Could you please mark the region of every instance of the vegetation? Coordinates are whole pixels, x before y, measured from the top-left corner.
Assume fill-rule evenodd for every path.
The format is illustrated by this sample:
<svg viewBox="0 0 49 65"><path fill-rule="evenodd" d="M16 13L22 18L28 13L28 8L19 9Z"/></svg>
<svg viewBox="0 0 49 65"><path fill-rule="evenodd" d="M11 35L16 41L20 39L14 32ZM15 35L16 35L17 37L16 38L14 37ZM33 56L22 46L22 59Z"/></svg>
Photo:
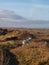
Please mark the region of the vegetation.
<svg viewBox="0 0 49 65"><path fill-rule="evenodd" d="M47 29L40 30L42 29L32 29L34 30L30 29L6 29L8 30L1 29L2 33L1 31L0 34L1 35L0 38L0 65L49 65L49 32L48 34L49 30L48 29L46 30ZM28 39L26 38L30 37L31 35L32 39L29 43L30 44L25 44L23 47L22 44L23 39ZM4 30L6 34L4 35L1 34L1 32L2 34Z"/></svg>

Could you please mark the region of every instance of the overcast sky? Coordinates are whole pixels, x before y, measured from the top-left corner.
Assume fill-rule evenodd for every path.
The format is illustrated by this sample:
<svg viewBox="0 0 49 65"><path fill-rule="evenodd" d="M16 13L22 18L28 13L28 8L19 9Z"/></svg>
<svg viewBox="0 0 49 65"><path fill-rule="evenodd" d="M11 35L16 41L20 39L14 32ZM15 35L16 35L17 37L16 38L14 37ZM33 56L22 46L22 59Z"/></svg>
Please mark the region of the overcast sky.
<svg viewBox="0 0 49 65"><path fill-rule="evenodd" d="M49 20L49 0L0 0L0 9L3 9L13 11L17 14L26 18L34 20Z"/></svg>

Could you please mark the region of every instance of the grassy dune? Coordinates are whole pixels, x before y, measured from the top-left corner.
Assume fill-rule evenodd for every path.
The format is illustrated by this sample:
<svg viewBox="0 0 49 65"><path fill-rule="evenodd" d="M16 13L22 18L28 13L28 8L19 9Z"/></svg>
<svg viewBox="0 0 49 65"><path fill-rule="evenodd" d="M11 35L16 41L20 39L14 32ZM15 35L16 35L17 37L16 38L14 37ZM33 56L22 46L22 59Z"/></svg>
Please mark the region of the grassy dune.
<svg viewBox="0 0 49 65"><path fill-rule="evenodd" d="M6 29L0 28L0 49L2 45L3 46L8 48L8 51L4 49L2 50L5 51L7 52L5 53L4 51L3 57L4 57L3 61L5 59L6 60L7 58L7 62L10 64L8 65L49 65L49 29L20 29L12 28L14 29L9 28L8 30L8 28ZM26 39L30 37L32 37L32 40L28 43L30 44L27 44L23 46L22 47L22 42L25 38ZM7 65L6 61L4 64L3 62L3 65ZM8 61L8 59L10 59L9 62ZM1 65L1 61L0 61L0 65ZM0 55L1 56L0 59L1 59L2 56ZM16 44L16 48L15 46ZM5 55L6 54L8 55Z"/></svg>

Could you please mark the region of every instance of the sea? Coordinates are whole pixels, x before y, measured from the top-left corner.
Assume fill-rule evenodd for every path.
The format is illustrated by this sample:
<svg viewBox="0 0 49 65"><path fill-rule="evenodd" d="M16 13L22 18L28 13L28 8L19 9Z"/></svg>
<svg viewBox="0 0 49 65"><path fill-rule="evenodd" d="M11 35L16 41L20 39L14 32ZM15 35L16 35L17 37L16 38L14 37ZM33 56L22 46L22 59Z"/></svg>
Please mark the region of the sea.
<svg viewBox="0 0 49 65"><path fill-rule="evenodd" d="M22 28L48 28L49 30L49 23L41 23L43 22L37 23L38 22L35 23L31 22L33 23L25 22L26 23L18 22L8 22L10 21L6 22L7 21L1 22L0 20L0 27L9 27Z"/></svg>

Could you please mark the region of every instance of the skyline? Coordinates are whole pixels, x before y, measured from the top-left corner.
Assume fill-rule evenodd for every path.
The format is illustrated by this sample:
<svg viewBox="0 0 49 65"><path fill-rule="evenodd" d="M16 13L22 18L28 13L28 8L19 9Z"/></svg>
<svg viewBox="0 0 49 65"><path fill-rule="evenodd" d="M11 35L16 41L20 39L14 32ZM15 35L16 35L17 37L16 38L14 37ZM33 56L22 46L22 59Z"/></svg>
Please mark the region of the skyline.
<svg viewBox="0 0 49 65"><path fill-rule="evenodd" d="M5 10L14 11L16 14L31 20L49 20L49 0L0 0L0 10L3 10L1 9Z"/></svg>

